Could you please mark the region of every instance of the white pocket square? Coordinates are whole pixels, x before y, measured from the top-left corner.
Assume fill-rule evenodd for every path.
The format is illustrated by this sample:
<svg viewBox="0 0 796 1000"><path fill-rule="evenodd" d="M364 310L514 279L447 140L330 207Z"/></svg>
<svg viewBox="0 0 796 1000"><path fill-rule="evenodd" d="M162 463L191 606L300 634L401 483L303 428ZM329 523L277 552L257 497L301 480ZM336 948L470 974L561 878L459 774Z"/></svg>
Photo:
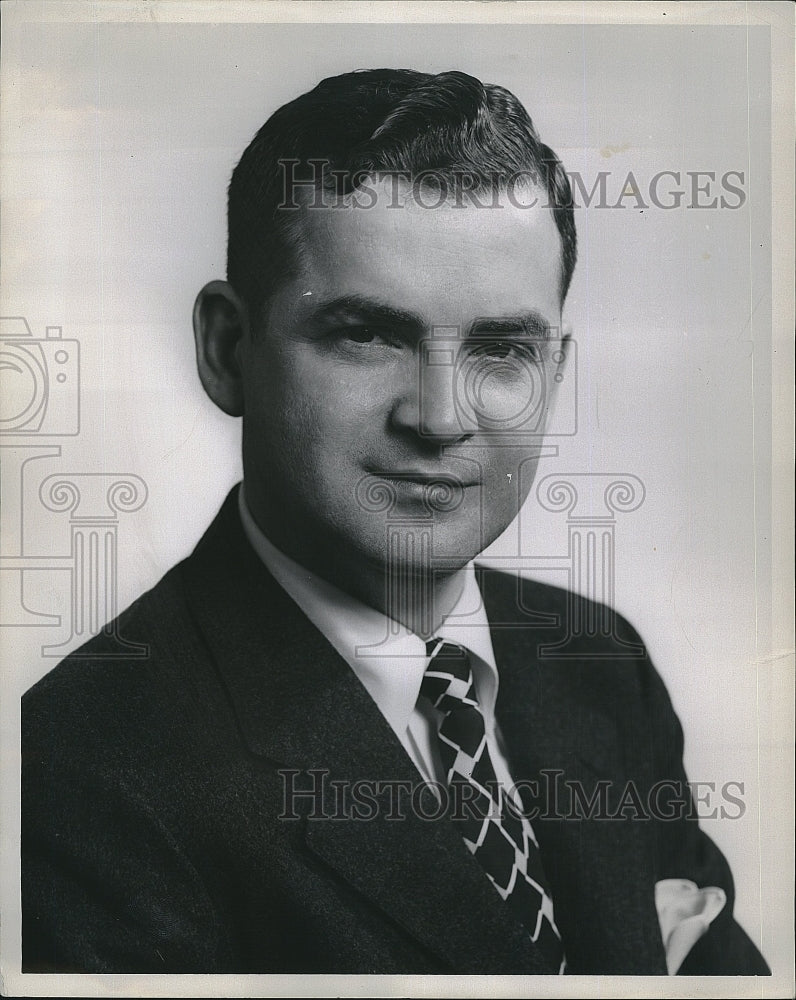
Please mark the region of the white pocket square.
<svg viewBox="0 0 796 1000"><path fill-rule="evenodd" d="M707 931L710 924L726 905L726 893L719 887L699 888L694 882L682 879L668 879L657 882L655 888L655 901L666 955L668 975L675 974L693 946Z"/></svg>

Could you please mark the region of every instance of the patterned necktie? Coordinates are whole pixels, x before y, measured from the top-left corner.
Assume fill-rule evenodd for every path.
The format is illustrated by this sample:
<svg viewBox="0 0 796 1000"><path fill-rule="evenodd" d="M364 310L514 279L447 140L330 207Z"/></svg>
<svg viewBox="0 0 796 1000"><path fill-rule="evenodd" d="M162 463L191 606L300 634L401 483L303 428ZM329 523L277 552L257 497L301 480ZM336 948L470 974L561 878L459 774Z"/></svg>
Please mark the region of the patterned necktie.
<svg viewBox="0 0 796 1000"><path fill-rule="evenodd" d="M564 972L563 946L553 915L553 905L542 867L539 848L529 821L507 796L497 780L486 742L484 718L477 700L468 653L463 647L439 639L431 639L425 647L430 658L420 690L443 716L438 729L440 753L453 804L461 803L456 820L468 848L478 860L498 892L528 929L531 937L555 970Z"/></svg>

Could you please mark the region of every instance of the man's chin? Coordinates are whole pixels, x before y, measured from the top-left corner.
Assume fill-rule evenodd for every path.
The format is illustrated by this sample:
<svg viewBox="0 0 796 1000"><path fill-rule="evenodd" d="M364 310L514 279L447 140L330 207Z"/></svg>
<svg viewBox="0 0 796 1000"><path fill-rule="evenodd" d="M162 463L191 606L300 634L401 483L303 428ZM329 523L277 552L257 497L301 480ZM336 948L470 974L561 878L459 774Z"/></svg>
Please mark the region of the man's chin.
<svg viewBox="0 0 796 1000"><path fill-rule="evenodd" d="M481 546L470 541L463 541L458 537L446 538L444 532L432 532L420 525L395 525L392 531L388 550L382 546L365 551L360 551L371 572L383 578L409 578L414 577L427 578L430 574L443 578L459 571L480 553Z"/></svg>

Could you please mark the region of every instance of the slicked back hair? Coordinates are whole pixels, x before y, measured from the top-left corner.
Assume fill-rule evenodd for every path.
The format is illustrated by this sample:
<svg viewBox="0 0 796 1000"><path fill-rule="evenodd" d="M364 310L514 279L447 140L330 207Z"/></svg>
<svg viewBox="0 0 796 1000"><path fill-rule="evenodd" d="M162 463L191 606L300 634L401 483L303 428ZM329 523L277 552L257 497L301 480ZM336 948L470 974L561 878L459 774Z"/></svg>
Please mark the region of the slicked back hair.
<svg viewBox="0 0 796 1000"><path fill-rule="evenodd" d="M351 72L322 80L315 88L278 109L259 130L236 166L229 186L227 279L246 304L255 330L262 320L269 298L297 272L296 203L285 182L291 178L298 185L311 178L315 189L334 190L338 196L356 189L368 177L384 173L412 179L422 175L424 185L447 186L466 176L468 189L473 194L505 190L518 176L533 177L546 196L561 238L561 301L565 298L575 265L577 244L571 190L564 168L554 152L541 142L528 112L510 91L456 71L432 74L410 70L378 69Z"/></svg>

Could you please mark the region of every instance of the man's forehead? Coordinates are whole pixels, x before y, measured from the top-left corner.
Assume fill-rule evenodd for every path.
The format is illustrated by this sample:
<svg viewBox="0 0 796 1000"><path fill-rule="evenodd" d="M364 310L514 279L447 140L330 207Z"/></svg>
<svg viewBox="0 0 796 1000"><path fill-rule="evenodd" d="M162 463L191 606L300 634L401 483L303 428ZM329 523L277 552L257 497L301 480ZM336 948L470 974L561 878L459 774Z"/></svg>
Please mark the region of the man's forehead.
<svg viewBox="0 0 796 1000"><path fill-rule="evenodd" d="M560 313L561 244L554 218L540 191L525 190L523 204L511 200L504 191L501 200L459 204L449 199L438 205L409 196L403 203L393 197L394 190L381 188L374 197L303 207L295 223L299 270L296 278L287 289L303 312L315 303L347 296L372 297L375 291L382 301L414 302L416 311L435 313L434 322L470 321L477 316L519 315L536 310L552 321ZM461 316L438 314L446 303Z"/></svg>
<svg viewBox="0 0 796 1000"><path fill-rule="evenodd" d="M299 197L299 213L310 225L323 226L332 229L340 225L340 219L363 223L362 230L377 229L384 232L433 227L440 224L463 233L498 233L520 219L531 229L553 219L546 192L539 184L526 179L506 186L473 190L452 185L443 179L410 181L389 175L385 177L368 177L355 189L343 195L321 190Z"/></svg>

